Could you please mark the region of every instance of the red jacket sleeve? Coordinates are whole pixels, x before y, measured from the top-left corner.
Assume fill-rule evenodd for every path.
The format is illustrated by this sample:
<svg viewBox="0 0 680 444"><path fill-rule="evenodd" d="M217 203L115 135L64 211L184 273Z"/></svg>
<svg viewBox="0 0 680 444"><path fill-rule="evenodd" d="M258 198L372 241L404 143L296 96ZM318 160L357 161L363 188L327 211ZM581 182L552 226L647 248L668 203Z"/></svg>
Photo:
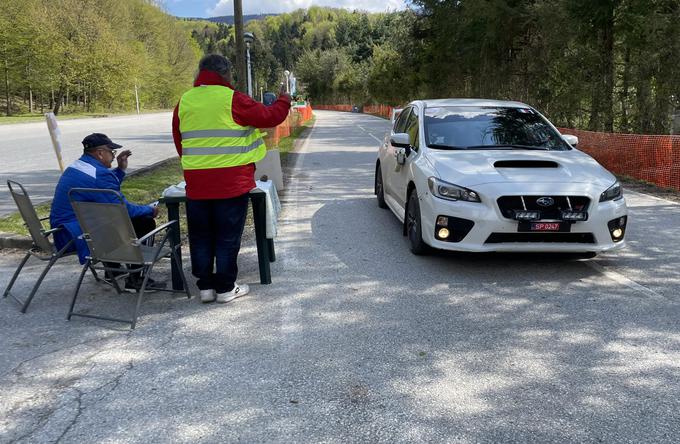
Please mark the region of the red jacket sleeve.
<svg viewBox="0 0 680 444"><path fill-rule="evenodd" d="M179 156L182 157L182 147L181 134L179 128L179 123L178 108L178 104L174 109L173 113L172 124L172 130L173 140L177 151Z"/></svg>
<svg viewBox="0 0 680 444"><path fill-rule="evenodd" d="M258 128L269 128L277 126L285 120L288 115L290 107L290 98L287 96L281 96L270 106L266 106L261 103L254 100L245 94L235 91L232 103L232 114L235 122L240 125L245 126L252 126Z"/></svg>

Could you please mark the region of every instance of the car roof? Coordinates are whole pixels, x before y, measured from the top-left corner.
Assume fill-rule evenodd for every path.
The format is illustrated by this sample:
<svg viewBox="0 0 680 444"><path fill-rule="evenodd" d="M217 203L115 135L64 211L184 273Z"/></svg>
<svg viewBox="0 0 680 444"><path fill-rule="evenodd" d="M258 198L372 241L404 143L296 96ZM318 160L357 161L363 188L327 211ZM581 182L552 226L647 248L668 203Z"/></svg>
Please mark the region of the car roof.
<svg viewBox="0 0 680 444"><path fill-rule="evenodd" d="M427 107L452 106L490 107L530 108L530 106L520 102L514 101L470 98L450 98L448 99L426 99L413 101L412 104L423 104Z"/></svg>

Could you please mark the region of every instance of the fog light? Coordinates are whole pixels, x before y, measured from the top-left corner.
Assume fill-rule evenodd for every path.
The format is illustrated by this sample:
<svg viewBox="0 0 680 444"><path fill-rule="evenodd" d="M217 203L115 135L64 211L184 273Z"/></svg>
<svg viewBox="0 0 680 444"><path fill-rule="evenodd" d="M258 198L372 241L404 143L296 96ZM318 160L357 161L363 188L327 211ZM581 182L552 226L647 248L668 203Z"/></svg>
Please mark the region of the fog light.
<svg viewBox="0 0 680 444"><path fill-rule="evenodd" d="M440 228L438 232L438 237L442 239L446 239L449 237L450 233L448 229L446 228Z"/></svg>
<svg viewBox="0 0 680 444"><path fill-rule="evenodd" d="M515 211L514 212L514 217L516 220L525 221L537 220L540 219L541 215L540 211L531 211L521 210L517 210Z"/></svg>
<svg viewBox="0 0 680 444"><path fill-rule="evenodd" d="M438 216L437 219L436 224L442 226L448 226L448 217L444 216Z"/></svg>
<svg viewBox="0 0 680 444"><path fill-rule="evenodd" d="M577 211L563 211L561 215L563 220L568 221L586 221L588 217L588 213L587 212Z"/></svg>
<svg viewBox="0 0 680 444"><path fill-rule="evenodd" d="M608 226L612 240L615 242L619 242L622 241L625 235L626 229L627 220L627 216L621 216L608 222Z"/></svg>

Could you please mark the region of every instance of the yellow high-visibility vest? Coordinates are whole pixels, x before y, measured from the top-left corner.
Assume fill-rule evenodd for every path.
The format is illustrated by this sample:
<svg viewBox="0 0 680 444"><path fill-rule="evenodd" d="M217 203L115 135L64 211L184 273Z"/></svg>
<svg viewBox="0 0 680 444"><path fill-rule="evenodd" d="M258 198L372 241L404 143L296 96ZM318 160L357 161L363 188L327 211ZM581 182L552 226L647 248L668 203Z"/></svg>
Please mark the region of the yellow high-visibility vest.
<svg viewBox="0 0 680 444"><path fill-rule="evenodd" d="M183 94L180 100L178 112L182 142L182 166L184 170L196 170L240 166L259 161L266 156L266 147L259 130L253 127L240 125L235 122L232 115L232 101L234 93L232 89L218 85L204 85L195 87Z"/></svg>

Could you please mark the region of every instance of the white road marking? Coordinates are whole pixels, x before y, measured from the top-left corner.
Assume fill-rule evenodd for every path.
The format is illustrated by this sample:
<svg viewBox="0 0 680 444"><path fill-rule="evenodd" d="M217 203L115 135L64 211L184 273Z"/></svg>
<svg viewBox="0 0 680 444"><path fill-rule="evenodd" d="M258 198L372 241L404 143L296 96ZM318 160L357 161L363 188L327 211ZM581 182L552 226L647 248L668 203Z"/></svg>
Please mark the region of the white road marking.
<svg viewBox="0 0 680 444"><path fill-rule="evenodd" d="M596 262L591 260L585 262L586 265L608 278L618 283L626 286L634 290L639 291L649 296L656 298L660 298L664 300L669 300L664 296L628 278L617 272L610 270Z"/></svg>
<svg viewBox="0 0 680 444"><path fill-rule="evenodd" d="M371 137L379 143L382 143L383 141L368 131L367 129L360 125L357 125L357 127L364 131Z"/></svg>
<svg viewBox="0 0 680 444"><path fill-rule="evenodd" d="M382 140L373 135L374 134L368 133L370 137L371 136L374 139L379 143L382 143Z"/></svg>

